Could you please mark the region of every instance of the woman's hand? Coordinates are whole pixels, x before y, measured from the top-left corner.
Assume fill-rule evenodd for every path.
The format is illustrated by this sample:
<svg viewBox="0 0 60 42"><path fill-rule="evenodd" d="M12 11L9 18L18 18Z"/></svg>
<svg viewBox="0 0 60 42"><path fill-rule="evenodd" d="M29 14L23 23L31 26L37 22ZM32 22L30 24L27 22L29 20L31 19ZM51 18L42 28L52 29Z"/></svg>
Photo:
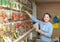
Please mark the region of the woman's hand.
<svg viewBox="0 0 60 42"><path fill-rule="evenodd" d="M40 32L38 33L45 35L45 32L41 31L39 28L39 27L38 23L37 23L32 26L35 28L36 32Z"/></svg>
<svg viewBox="0 0 60 42"><path fill-rule="evenodd" d="M29 15L29 17L33 17L32 16L28 11L24 11L25 13Z"/></svg>
<svg viewBox="0 0 60 42"><path fill-rule="evenodd" d="M33 25L33 29L34 27L37 32L39 30L39 26L38 23L36 23Z"/></svg>
<svg viewBox="0 0 60 42"><path fill-rule="evenodd" d="M24 11L28 14L31 14L27 11Z"/></svg>

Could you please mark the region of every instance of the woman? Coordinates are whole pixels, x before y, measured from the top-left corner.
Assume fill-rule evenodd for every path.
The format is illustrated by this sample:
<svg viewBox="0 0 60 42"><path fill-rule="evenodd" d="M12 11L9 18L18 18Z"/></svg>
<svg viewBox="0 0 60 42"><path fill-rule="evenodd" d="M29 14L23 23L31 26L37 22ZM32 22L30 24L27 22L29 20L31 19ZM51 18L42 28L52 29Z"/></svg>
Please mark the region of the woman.
<svg viewBox="0 0 60 42"><path fill-rule="evenodd" d="M37 19L31 15L28 11L25 11L29 16L32 20L40 25L40 30L38 29L35 30L40 33L40 36L41 42L52 42L51 39L52 34L53 30L53 26L52 25L49 21L50 21L51 15L49 13L45 13L43 16L43 17L42 21ZM37 28L37 27L36 26L36 28Z"/></svg>

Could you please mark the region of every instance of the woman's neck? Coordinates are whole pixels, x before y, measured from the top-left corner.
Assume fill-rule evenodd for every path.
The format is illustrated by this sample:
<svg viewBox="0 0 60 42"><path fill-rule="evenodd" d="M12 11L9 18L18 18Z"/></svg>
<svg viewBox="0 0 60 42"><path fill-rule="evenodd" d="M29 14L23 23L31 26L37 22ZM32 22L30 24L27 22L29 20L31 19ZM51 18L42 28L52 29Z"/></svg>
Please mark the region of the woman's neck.
<svg viewBox="0 0 60 42"><path fill-rule="evenodd" d="M46 24L49 22L44 22Z"/></svg>

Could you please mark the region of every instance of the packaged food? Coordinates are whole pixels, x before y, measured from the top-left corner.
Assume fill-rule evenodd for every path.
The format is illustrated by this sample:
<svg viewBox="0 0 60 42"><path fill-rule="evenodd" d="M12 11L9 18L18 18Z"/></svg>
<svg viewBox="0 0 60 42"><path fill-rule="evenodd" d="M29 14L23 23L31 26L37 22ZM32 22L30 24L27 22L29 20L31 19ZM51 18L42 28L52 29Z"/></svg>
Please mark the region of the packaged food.
<svg viewBox="0 0 60 42"><path fill-rule="evenodd" d="M0 42L3 42L3 40L1 36L0 38Z"/></svg>
<svg viewBox="0 0 60 42"><path fill-rule="evenodd" d="M0 0L0 7L2 4L2 2L1 4L2 0Z"/></svg>
<svg viewBox="0 0 60 42"><path fill-rule="evenodd" d="M11 10L6 10L7 18L10 19L11 17Z"/></svg>
<svg viewBox="0 0 60 42"><path fill-rule="evenodd" d="M2 31L2 26L4 25L0 24L0 32ZM2 33L0 33L0 34L1 34Z"/></svg>
<svg viewBox="0 0 60 42"><path fill-rule="evenodd" d="M26 27L26 31L29 31L32 27L32 21L29 21L29 20L25 22Z"/></svg>
<svg viewBox="0 0 60 42"><path fill-rule="evenodd" d="M15 32L14 34L14 38L17 39L19 36L18 32Z"/></svg>
<svg viewBox="0 0 60 42"><path fill-rule="evenodd" d="M0 19L0 23L3 23L3 17L1 15Z"/></svg>
<svg viewBox="0 0 60 42"><path fill-rule="evenodd" d="M4 40L6 42L12 42L11 38L7 36Z"/></svg>
<svg viewBox="0 0 60 42"><path fill-rule="evenodd" d="M24 11L25 9L25 8L21 3L20 5L20 11Z"/></svg>
<svg viewBox="0 0 60 42"><path fill-rule="evenodd" d="M11 23L11 32L14 32L15 30L15 23Z"/></svg>
<svg viewBox="0 0 60 42"><path fill-rule="evenodd" d="M7 27L7 31L10 32L11 32L11 24L8 24Z"/></svg>
<svg viewBox="0 0 60 42"><path fill-rule="evenodd" d="M5 32L3 37L4 41L5 42L12 42L12 39L10 37L10 32Z"/></svg>
<svg viewBox="0 0 60 42"><path fill-rule="evenodd" d="M13 1L12 5L13 5L12 9L16 9L17 10L16 2L15 4Z"/></svg>
<svg viewBox="0 0 60 42"><path fill-rule="evenodd" d="M16 3L17 10L19 10L19 3Z"/></svg>
<svg viewBox="0 0 60 42"><path fill-rule="evenodd" d="M28 0L22 0L23 2L23 4L27 4Z"/></svg>
<svg viewBox="0 0 60 42"><path fill-rule="evenodd" d="M19 13L17 13L17 20L20 20L21 16L21 14Z"/></svg>
<svg viewBox="0 0 60 42"><path fill-rule="evenodd" d="M4 32L7 32L7 27L4 23L3 27L2 27Z"/></svg>
<svg viewBox="0 0 60 42"><path fill-rule="evenodd" d="M12 5L10 7L12 8L10 9L14 9L14 5L13 0L10 4Z"/></svg>
<svg viewBox="0 0 60 42"><path fill-rule="evenodd" d="M16 20L16 13L14 12L12 12L12 20Z"/></svg>
<svg viewBox="0 0 60 42"><path fill-rule="evenodd" d="M10 8L11 5L11 1L10 0L6 0L6 7Z"/></svg>
<svg viewBox="0 0 60 42"><path fill-rule="evenodd" d="M23 1L24 0L20 0L21 4Z"/></svg>
<svg viewBox="0 0 60 42"><path fill-rule="evenodd" d="M2 1L2 6L5 7L6 7L6 0L2 0L1 3Z"/></svg>
<svg viewBox="0 0 60 42"><path fill-rule="evenodd" d="M0 16L2 16L2 13L3 9L0 9Z"/></svg>
<svg viewBox="0 0 60 42"><path fill-rule="evenodd" d="M26 22L21 22L20 25L19 29L20 27L20 35L22 35L26 32L25 23Z"/></svg>
<svg viewBox="0 0 60 42"><path fill-rule="evenodd" d="M5 9L3 12L2 10L2 16L4 19L8 17L7 16Z"/></svg>

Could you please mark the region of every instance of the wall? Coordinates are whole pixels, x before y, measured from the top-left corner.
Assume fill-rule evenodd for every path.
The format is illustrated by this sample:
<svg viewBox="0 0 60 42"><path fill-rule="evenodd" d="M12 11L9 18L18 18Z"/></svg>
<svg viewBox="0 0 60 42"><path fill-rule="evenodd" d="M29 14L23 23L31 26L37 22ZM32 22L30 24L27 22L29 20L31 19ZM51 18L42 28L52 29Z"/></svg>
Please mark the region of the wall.
<svg viewBox="0 0 60 42"><path fill-rule="evenodd" d="M60 0L37 0L35 1L42 2L60 2Z"/></svg>
<svg viewBox="0 0 60 42"><path fill-rule="evenodd" d="M55 15L60 16L60 3L58 2L53 2L55 3L49 2L51 3L37 3L37 15L38 17L37 18L41 19L41 18L43 14L44 13L48 12L49 13L53 16L52 17ZM59 29L54 29L53 34L52 38L53 37L60 37L60 28L59 26ZM60 26L60 22L59 25Z"/></svg>

